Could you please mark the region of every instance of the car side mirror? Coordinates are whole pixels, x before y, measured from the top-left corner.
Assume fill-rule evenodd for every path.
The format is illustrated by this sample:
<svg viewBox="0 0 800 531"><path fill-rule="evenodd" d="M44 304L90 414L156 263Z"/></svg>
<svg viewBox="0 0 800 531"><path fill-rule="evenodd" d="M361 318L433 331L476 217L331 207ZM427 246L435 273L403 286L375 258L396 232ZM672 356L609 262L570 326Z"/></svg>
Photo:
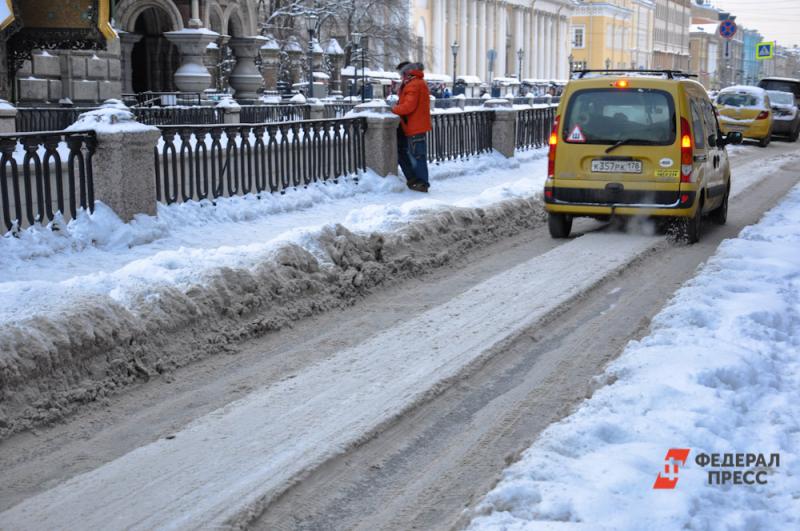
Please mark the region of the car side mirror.
<svg viewBox="0 0 800 531"><path fill-rule="evenodd" d="M727 144L731 144L738 145L743 142L743 136L741 132L731 132L726 135L725 142Z"/></svg>

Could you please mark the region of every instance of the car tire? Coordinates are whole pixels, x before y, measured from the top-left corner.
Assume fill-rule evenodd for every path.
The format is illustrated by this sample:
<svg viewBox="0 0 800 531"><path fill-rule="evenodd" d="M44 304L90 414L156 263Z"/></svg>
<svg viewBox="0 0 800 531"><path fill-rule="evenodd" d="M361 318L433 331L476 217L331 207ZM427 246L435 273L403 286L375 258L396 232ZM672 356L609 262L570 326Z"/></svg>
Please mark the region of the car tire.
<svg viewBox="0 0 800 531"><path fill-rule="evenodd" d="M765 148L770 144L771 140L771 133L764 138L759 141L759 147L764 148Z"/></svg>
<svg viewBox="0 0 800 531"><path fill-rule="evenodd" d="M694 216L690 218L682 218L682 236L684 241L689 244L693 244L699 242L702 225L702 211L703 205L701 201Z"/></svg>
<svg viewBox="0 0 800 531"><path fill-rule="evenodd" d="M727 216L729 197L729 193L730 191L728 187L725 193L722 204L710 213L710 218L712 222L718 225L725 225L727 220Z"/></svg>
<svg viewBox="0 0 800 531"><path fill-rule="evenodd" d="M790 141L793 142L797 142L800 137L800 127L798 127L790 136Z"/></svg>
<svg viewBox="0 0 800 531"><path fill-rule="evenodd" d="M569 237L572 225L572 216L555 213L548 213L548 226L551 237L557 239L561 239Z"/></svg>

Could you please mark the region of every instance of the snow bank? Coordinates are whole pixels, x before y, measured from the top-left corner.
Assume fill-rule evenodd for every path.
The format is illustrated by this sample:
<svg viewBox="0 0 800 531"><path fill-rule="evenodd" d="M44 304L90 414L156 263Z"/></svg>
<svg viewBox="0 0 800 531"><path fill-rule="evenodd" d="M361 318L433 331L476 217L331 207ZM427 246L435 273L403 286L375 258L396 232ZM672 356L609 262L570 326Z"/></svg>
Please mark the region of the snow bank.
<svg viewBox="0 0 800 531"><path fill-rule="evenodd" d="M492 186L488 169L519 167L519 162L493 154L466 162L431 165L431 180L444 192L452 178L452 189L464 194L457 201L407 191L401 179L362 175L357 183L345 180L281 194L224 199L159 207L159 218L141 217L126 225L101 205L93 216L85 213L56 233L24 230L22 238L0 238L0 266L19 281L0 282L0 298L25 304L10 304L0 331L0 437L32 425L49 422L69 413L83 402L96 400L131 382L140 381L225 349L225 344L281 328L299 318L347 304L378 285L416 275L454 259L472 248L538 225L545 219L540 199L542 173ZM48 266L41 275L31 275L32 261L23 257L57 251L65 256L66 267L85 267L87 257L105 264L106 256L79 252L105 246L115 254L134 255L147 239L169 238L176 228L211 239L216 228L229 235L227 244L185 247L170 243L160 251L87 273L57 280L61 272ZM314 226L305 210L316 204L333 203L357 194L359 205L336 223L337 210L322 210L327 223ZM229 223L247 220L248 226L262 218L264 230L246 243L231 243L245 227ZM294 209L298 213L290 216L291 231L274 230L276 215ZM525 156L542 160L543 150ZM471 180L460 178L465 172L474 175Z"/></svg>
<svg viewBox="0 0 800 531"><path fill-rule="evenodd" d="M800 529L800 411L797 404L800 378L800 187L796 187L783 203L767 214L759 224L744 229L736 239L725 241L699 274L676 293L670 304L654 319L650 335L629 344L622 356L608 368L606 377L610 384L596 392L575 414L548 428L518 462L506 470L499 485L484 498L469 529L572 529L570 522L581 522L588 529ZM744 470L700 466L695 460L700 453L780 453L780 465L764 468L766 485L708 485L708 470ZM664 469L664 458L669 448L686 448L691 451L674 490L653 490L656 475Z"/></svg>

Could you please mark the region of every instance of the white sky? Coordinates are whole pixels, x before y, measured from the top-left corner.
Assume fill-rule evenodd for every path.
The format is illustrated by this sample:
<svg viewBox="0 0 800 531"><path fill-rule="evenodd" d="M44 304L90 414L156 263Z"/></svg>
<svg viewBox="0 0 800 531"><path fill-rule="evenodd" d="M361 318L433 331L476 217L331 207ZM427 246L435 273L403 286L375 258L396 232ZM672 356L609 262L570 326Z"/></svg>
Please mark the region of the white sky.
<svg viewBox="0 0 800 531"><path fill-rule="evenodd" d="M775 40L781 45L785 46L800 45L800 0L712 0L712 4L721 9L728 11L737 16L737 22L742 24L748 28L757 30L768 40Z"/></svg>

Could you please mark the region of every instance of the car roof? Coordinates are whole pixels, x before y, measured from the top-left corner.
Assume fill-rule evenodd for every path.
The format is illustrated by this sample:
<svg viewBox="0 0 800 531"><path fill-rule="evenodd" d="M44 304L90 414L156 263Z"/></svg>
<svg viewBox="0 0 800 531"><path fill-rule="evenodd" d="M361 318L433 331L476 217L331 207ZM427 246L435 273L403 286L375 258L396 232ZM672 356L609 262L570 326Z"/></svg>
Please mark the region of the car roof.
<svg viewBox="0 0 800 531"><path fill-rule="evenodd" d="M796 83L800 84L800 79L793 78L779 77L765 77L760 80L760 82L767 81L779 81Z"/></svg>

